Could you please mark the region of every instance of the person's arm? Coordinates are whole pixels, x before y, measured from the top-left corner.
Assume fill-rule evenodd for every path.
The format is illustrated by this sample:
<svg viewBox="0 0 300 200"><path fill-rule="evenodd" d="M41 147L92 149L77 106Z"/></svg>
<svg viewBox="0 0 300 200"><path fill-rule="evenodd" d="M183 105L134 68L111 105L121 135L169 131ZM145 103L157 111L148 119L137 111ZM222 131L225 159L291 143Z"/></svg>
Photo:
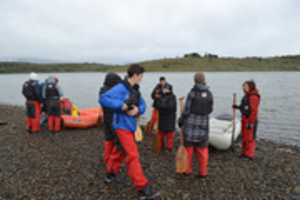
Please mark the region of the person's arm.
<svg viewBox="0 0 300 200"><path fill-rule="evenodd" d="M41 101L41 97L40 86L38 82L37 81L34 87L35 93L37 96L39 101Z"/></svg>
<svg viewBox="0 0 300 200"><path fill-rule="evenodd" d="M156 98L156 97L158 86L155 86L155 87L152 92L151 95L151 97L154 101Z"/></svg>
<svg viewBox="0 0 300 200"><path fill-rule="evenodd" d="M214 100L213 95L211 91L209 91L211 99L210 100L211 112L209 113L210 115L213 111L214 105Z"/></svg>
<svg viewBox="0 0 300 200"><path fill-rule="evenodd" d="M142 115L145 113L146 109L146 104L143 98L141 97L140 97L138 109L139 109L139 114Z"/></svg>
<svg viewBox="0 0 300 200"><path fill-rule="evenodd" d="M46 83L44 83L42 87L42 98L45 99L46 99Z"/></svg>
<svg viewBox="0 0 300 200"><path fill-rule="evenodd" d="M99 103L100 103L102 107L106 107L116 111L122 111L122 110L124 103L124 95L126 95L122 85L120 84L118 84L111 89L106 92L100 96Z"/></svg>
<svg viewBox="0 0 300 200"><path fill-rule="evenodd" d="M190 113L191 103L192 93L189 93L189 94L186 100L184 110L182 114L183 118L186 118Z"/></svg>
<svg viewBox="0 0 300 200"><path fill-rule="evenodd" d="M57 88L59 95L60 98L63 97L63 92L60 86L58 84Z"/></svg>

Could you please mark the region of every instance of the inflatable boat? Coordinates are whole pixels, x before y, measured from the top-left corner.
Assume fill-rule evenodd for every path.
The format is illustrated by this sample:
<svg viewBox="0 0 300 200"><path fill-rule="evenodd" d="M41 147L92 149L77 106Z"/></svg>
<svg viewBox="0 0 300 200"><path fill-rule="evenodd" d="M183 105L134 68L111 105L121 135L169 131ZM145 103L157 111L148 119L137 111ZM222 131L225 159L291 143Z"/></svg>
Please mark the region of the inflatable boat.
<svg viewBox="0 0 300 200"><path fill-rule="evenodd" d="M223 114L211 119L210 120L210 121L209 144L219 150L226 150L230 148L232 144L232 140L235 142L240 134L241 128L241 124L239 119L237 117L235 120L235 130L233 134L233 130L232 115L227 114Z"/></svg>
<svg viewBox="0 0 300 200"><path fill-rule="evenodd" d="M103 112L101 108L97 107L98 108L91 108L79 109L79 115L77 116L66 115L62 115L63 126L67 128L89 128L95 126L102 120L103 116Z"/></svg>

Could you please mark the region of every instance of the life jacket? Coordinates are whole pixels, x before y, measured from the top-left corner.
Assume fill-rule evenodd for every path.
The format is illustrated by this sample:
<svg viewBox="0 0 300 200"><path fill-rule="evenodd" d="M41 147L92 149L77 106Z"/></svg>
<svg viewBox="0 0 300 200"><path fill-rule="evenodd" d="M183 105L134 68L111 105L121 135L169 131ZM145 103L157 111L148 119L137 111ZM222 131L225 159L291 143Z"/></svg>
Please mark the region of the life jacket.
<svg viewBox="0 0 300 200"><path fill-rule="evenodd" d="M190 109L192 114L199 115L209 115L213 110L213 98L212 94L206 86L202 85L196 85L191 91L191 107Z"/></svg>
<svg viewBox="0 0 300 200"><path fill-rule="evenodd" d="M39 99L38 95L36 91L37 83L38 85L37 81L29 80L24 83L22 88L22 92L24 96L27 100L35 101Z"/></svg>
<svg viewBox="0 0 300 200"><path fill-rule="evenodd" d="M46 99L59 99L59 92L55 83L46 83L46 95L45 93Z"/></svg>
<svg viewBox="0 0 300 200"><path fill-rule="evenodd" d="M240 108L241 114L244 116L249 117L251 113L251 111L250 100L249 100L252 95L256 95L260 100L260 96L257 91L252 91L254 92L251 92L245 95L244 96L241 101Z"/></svg>

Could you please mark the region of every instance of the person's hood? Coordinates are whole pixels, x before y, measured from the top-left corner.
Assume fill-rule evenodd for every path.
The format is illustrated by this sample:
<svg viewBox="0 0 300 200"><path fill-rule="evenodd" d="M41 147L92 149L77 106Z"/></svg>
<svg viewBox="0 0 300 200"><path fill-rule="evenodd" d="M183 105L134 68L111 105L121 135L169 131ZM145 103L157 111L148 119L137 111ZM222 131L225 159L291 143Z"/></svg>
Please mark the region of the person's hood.
<svg viewBox="0 0 300 200"><path fill-rule="evenodd" d="M112 87L119 83L122 79L121 78L118 74L114 73L111 73L107 74L105 78L104 83L103 85L108 87Z"/></svg>
<svg viewBox="0 0 300 200"><path fill-rule="evenodd" d="M255 95L259 97L260 97L260 95L258 91L259 90L254 89L256 90L253 90L247 93L248 96Z"/></svg>
<svg viewBox="0 0 300 200"><path fill-rule="evenodd" d="M210 88L208 86L202 83L199 83L195 84L193 89L200 90L207 90Z"/></svg>
<svg viewBox="0 0 300 200"><path fill-rule="evenodd" d="M56 82L56 78L54 76L50 76L44 81L47 83L55 84Z"/></svg>

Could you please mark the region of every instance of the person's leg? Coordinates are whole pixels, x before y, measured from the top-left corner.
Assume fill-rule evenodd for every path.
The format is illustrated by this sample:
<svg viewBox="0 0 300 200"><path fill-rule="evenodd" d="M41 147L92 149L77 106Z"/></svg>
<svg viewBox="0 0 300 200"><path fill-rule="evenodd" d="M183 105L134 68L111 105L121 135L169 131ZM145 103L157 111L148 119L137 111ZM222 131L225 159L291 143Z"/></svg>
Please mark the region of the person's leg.
<svg viewBox="0 0 300 200"><path fill-rule="evenodd" d="M61 117L59 116L55 116L54 119L54 131L57 132L61 131Z"/></svg>
<svg viewBox="0 0 300 200"><path fill-rule="evenodd" d="M49 115L48 118L48 130L52 132L53 130L54 132L54 116L53 115Z"/></svg>
<svg viewBox="0 0 300 200"><path fill-rule="evenodd" d="M199 176L204 177L208 175L208 164L209 154L208 147L201 147L196 148L198 163L199 161Z"/></svg>
<svg viewBox="0 0 300 200"><path fill-rule="evenodd" d="M254 137L254 131L253 133L254 129L252 127L251 129L247 129L245 132L245 146L244 155L249 158L253 159L255 157L255 153L256 143Z"/></svg>
<svg viewBox="0 0 300 200"><path fill-rule="evenodd" d="M120 165L121 167L122 162L125 158L126 157L125 153L121 150L115 145L113 145L110 156L108 158L106 165L106 172L109 173L118 174L120 170Z"/></svg>
<svg viewBox="0 0 300 200"><path fill-rule="evenodd" d="M28 132L32 132L32 118L27 116L26 119L26 128Z"/></svg>
<svg viewBox="0 0 300 200"><path fill-rule="evenodd" d="M32 119L32 132L34 132L35 133L40 131L40 122L41 110L40 103L38 102L34 102L34 117Z"/></svg>
<svg viewBox="0 0 300 200"><path fill-rule="evenodd" d="M190 147L185 147L187 152L188 162L188 168L186 172L187 175L192 174L192 160L194 147L192 146L188 146Z"/></svg>
<svg viewBox="0 0 300 200"><path fill-rule="evenodd" d="M247 147L247 131L245 126L245 122L242 122L242 130L241 128L242 136L242 147L241 156L245 156L246 151Z"/></svg>
<svg viewBox="0 0 300 200"><path fill-rule="evenodd" d="M174 142L175 132L168 132L167 135L167 147L168 151L172 151L173 150L173 146Z"/></svg>
<svg viewBox="0 0 300 200"><path fill-rule="evenodd" d="M135 142L133 133L130 132L125 130L118 129L116 132L122 147L124 150L126 155L126 159L127 171L128 175L138 191L146 187L148 183L148 181L144 174L139 158L139 154L137 146Z"/></svg>
<svg viewBox="0 0 300 200"><path fill-rule="evenodd" d="M103 160L105 164L108 163L109 157L111 156L114 145L114 141L112 140L105 140L103 143Z"/></svg>
<svg viewBox="0 0 300 200"><path fill-rule="evenodd" d="M159 152L161 152L163 150L164 146L164 136L165 136L164 132L163 132L159 130L158 129L157 135L158 133L157 138L158 136L159 148Z"/></svg>

